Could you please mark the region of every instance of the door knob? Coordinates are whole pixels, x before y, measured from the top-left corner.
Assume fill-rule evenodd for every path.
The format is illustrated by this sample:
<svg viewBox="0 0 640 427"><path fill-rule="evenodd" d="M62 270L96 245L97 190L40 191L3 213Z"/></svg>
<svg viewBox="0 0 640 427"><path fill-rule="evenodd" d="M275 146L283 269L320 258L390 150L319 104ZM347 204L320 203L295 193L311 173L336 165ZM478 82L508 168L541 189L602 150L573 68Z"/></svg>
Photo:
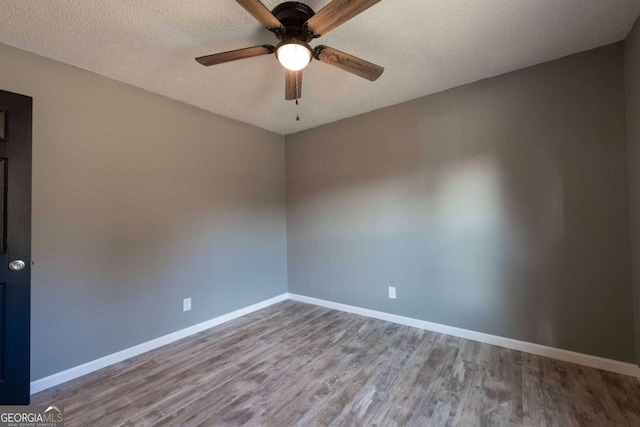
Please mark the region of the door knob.
<svg viewBox="0 0 640 427"><path fill-rule="evenodd" d="M9 263L9 269L13 271L19 271L23 269L26 265L24 261L20 260L15 260Z"/></svg>

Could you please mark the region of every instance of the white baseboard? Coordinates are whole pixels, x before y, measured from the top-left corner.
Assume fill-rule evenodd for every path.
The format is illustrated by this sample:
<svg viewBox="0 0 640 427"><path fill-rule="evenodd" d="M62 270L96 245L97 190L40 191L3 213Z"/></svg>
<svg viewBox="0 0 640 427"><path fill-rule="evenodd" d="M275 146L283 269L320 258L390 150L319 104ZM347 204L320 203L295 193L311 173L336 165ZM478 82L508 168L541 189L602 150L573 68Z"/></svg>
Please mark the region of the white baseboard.
<svg viewBox="0 0 640 427"><path fill-rule="evenodd" d="M640 366L633 364L599 357L522 341L435 323L383 312L358 307L295 294L289 293L288 298L293 300L321 306L328 308L361 315L413 327L467 339L515 350L604 370L640 378Z"/></svg>
<svg viewBox="0 0 640 427"><path fill-rule="evenodd" d="M275 297L166 335L51 375L31 382L30 387L32 394L63 383L173 342L285 300L289 299L374 318L431 331L538 355L631 376L636 376L640 381L640 367L632 364L599 357L488 334L387 313L295 294L285 293Z"/></svg>
<svg viewBox="0 0 640 427"><path fill-rule="evenodd" d="M31 382L30 387L31 394L41 391L122 361L149 351L197 333L261 309L285 300L288 298L288 294L285 293L280 295L209 320L137 345L80 365Z"/></svg>

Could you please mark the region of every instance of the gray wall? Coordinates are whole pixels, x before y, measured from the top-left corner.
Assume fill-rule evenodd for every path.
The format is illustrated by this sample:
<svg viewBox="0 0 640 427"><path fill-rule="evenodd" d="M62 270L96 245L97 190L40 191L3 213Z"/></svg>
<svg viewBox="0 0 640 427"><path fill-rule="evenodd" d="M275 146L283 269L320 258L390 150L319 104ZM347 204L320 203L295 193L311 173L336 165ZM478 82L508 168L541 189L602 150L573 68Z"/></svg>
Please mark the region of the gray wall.
<svg viewBox="0 0 640 427"><path fill-rule="evenodd" d="M289 291L621 360L633 360L632 303L630 281L622 44L617 44L426 97L287 137L288 230L285 226L283 137L229 120L85 71L3 45L0 89L34 96L32 331L32 379L37 379L285 292L287 288L287 232L289 246ZM631 171L640 160L640 90L640 31L637 25L626 45L628 133ZM630 178L632 205L640 212L640 180L634 172ZM183 314L180 303L184 297L193 297L193 310ZM636 316L637 359L640 363L640 320ZM389 285L398 287L398 300L385 297ZM634 234L640 243L640 220L633 220ZM636 280L636 303L640 311L640 280ZM639 250L633 263L640 267Z"/></svg>
<svg viewBox="0 0 640 427"><path fill-rule="evenodd" d="M284 138L82 70L0 44L0 88L34 97L33 226L32 316L32 379L36 379L286 292L286 234L284 178ZM193 298L193 311L182 313L182 298Z"/></svg>
<svg viewBox="0 0 640 427"><path fill-rule="evenodd" d="M633 251L633 281L635 297L635 335L636 363L640 364L640 168L640 33L640 21L637 21L625 44L625 63L627 114L627 132L629 144L629 166L631 218L631 231Z"/></svg>
<svg viewBox="0 0 640 427"><path fill-rule="evenodd" d="M619 43L443 92L286 137L288 265L289 292L296 293L624 361L634 360L631 287L623 44ZM397 300L387 299L387 286L397 286Z"/></svg>

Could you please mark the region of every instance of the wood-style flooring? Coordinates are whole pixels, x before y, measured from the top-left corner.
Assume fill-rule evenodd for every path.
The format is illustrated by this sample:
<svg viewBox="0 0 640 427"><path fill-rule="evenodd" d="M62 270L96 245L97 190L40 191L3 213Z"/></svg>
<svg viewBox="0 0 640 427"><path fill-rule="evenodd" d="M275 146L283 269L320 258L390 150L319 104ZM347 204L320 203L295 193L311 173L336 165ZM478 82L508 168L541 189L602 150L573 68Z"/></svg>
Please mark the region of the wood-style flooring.
<svg viewBox="0 0 640 427"><path fill-rule="evenodd" d="M297 302L286 301L32 396L32 404L55 404L64 406L66 426L276 426L477 426L510 425L541 426L640 426L640 382L634 378L484 344Z"/></svg>

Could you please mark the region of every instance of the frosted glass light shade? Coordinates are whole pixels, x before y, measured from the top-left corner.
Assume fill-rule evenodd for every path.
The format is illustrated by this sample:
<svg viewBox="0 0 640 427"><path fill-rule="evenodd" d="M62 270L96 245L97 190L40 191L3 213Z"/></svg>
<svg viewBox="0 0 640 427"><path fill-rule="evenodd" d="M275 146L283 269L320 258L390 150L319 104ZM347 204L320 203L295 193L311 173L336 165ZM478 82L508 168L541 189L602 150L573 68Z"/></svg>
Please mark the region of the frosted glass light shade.
<svg viewBox="0 0 640 427"><path fill-rule="evenodd" d="M277 58L282 65L287 69L293 71L298 71L303 69L308 65L311 60L312 56L311 50L306 45L301 42L296 42L292 41L290 42L286 42L282 44L277 48L276 53Z"/></svg>

